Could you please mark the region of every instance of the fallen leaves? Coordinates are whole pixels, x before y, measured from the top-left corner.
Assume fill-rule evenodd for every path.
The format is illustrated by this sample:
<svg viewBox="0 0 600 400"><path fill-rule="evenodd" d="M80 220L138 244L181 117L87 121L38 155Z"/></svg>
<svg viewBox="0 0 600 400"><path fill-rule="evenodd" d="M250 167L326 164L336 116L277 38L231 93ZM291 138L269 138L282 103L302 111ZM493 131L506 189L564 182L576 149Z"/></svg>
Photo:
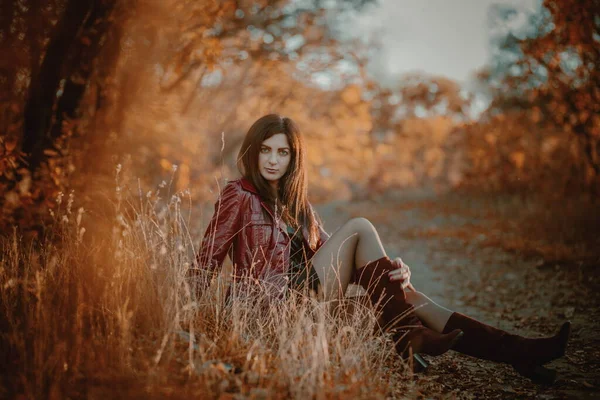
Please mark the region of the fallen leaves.
<svg viewBox="0 0 600 400"><path fill-rule="evenodd" d="M432 366L429 377L443 385L445 396L456 391L455 398L506 399L562 398L587 394L599 386L594 384L600 379L600 352L597 334L600 329L600 299L587 282L597 271L592 258L580 264L578 260L581 248L571 227L559 233L560 226L578 223L570 204L566 205L561 215L559 208L548 208L540 213L539 206L526 201L506 198L487 201L462 195L458 200L450 196L426 197L415 201L410 193L405 193L392 201L378 198L376 208L358 204L351 207L361 212L356 214L370 219L371 212L375 217L384 241L395 243L402 241L404 248L424 249L434 254L432 270L445 287L445 302L453 304L461 311L512 332L535 337L553 334L563 319L571 319L575 325L566 356L548 366L559 371L559 379L553 387L541 387L518 375L510 366L483 361L451 352L429 360ZM592 238L588 236L583 238L588 244ZM588 230L577 234L590 235ZM563 243L555 242L562 235ZM403 222L394 226L394 220ZM554 258L552 254L563 254Z"/></svg>

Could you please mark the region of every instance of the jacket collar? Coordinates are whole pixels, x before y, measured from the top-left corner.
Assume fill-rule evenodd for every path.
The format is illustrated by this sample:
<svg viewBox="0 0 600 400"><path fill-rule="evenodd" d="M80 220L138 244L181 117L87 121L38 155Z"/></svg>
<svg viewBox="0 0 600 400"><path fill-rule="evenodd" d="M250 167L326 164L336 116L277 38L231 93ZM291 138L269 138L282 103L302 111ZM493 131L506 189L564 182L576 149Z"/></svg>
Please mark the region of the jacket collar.
<svg viewBox="0 0 600 400"><path fill-rule="evenodd" d="M259 194L257 190L251 182L247 179L243 177L240 180L242 188L247 191L249 191L255 194Z"/></svg>
<svg viewBox="0 0 600 400"><path fill-rule="evenodd" d="M274 214L271 208L262 198L257 190L254 186L249 180L244 177L243 176L240 180L241 185L243 189L252 193L256 194L259 198L261 206L265 208L272 218L274 219Z"/></svg>
<svg viewBox="0 0 600 400"><path fill-rule="evenodd" d="M243 177L240 180L241 185L244 190L249 191L258 195L260 194L258 192L252 183L247 179ZM269 206L261 199L260 203L268 212L271 216L273 219L273 213ZM302 226L302 230L304 238L309 238L309 233L306 227L307 226ZM285 235L288 235L288 232L284 232ZM305 240L308 245L308 241L305 239Z"/></svg>

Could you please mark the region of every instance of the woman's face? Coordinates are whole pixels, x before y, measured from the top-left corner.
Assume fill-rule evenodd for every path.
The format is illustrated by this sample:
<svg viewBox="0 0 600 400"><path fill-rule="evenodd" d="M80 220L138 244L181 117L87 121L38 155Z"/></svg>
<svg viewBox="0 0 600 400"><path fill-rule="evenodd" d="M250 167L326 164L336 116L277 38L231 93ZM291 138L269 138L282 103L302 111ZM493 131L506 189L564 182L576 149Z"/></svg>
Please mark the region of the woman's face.
<svg viewBox="0 0 600 400"><path fill-rule="evenodd" d="M291 150L288 141L287 136L282 133L274 135L262 142L261 148L259 154L258 166L261 174L275 189L279 180L286 172L291 159Z"/></svg>

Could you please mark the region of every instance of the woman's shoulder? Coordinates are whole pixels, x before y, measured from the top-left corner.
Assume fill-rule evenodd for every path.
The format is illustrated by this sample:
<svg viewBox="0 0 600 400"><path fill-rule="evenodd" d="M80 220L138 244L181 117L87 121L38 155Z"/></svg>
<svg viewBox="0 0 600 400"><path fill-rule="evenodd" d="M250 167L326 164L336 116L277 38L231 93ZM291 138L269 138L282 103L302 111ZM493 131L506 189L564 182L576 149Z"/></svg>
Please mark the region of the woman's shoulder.
<svg viewBox="0 0 600 400"><path fill-rule="evenodd" d="M254 194L257 194L253 186L249 181L244 178L237 178L239 179L229 180L221 190L220 195L221 198L230 198L234 197L239 198L246 198L250 197Z"/></svg>
<svg viewBox="0 0 600 400"><path fill-rule="evenodd" d="M226 181L224 188L235 189L241 189L241 178L237 178L239 179L230 180Z"/></svg>
<svg viewBox="0 0 600 400"><path fill-rule="evenodd" d="M239 183L237 179L233 181L229 181L225 183L225 185L220 187L219 193L218 197L217 202L229 201L243 197L243 191L241 188L240 181Z"/></svg>

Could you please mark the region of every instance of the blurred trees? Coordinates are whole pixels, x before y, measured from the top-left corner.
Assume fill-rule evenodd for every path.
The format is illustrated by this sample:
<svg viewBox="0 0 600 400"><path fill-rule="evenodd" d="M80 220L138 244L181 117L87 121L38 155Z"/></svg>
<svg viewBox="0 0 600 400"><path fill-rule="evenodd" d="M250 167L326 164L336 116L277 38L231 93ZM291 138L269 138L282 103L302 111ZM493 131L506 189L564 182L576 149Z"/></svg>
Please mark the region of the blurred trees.
<svg viewBox="0 0 600 400"><path fill-rule="evenodd" d="M403 76L395 88L375 90L372 101L373 135L381 156L381 165L373 176L371 185L381 191L392 186L422 185L443 176L446 183L500 191L541 189L548 193L564 194L572 190L600 191L600 83L599 79L600 47L600 1L546 0L536 13L527 13L517 6L493 5L488 14L492 59L488 68L479 75L478 89L492 98L488 108L478 117L476 111L483 99L474 97L458 84L446 79L415 74Z"/></svg>
<svg viewBox="0 0 600 400"><path fill-rule="evenodd" d="M388 88L379 87L375 82L371 82L371 91L368 95L371 99L371 112L376 121L373 134L380 139L387 135L393 135L395 131L402 131L401 125L403 121L419 118L429 118L443 115L461 122L469 118L472 99L472 94L462 88L456 81L440 76L429 76L425 74L411 73L402 76L394 87Z"/></svg>
<svg viewBox="0 0 600 400"><path fill-rule="evenodd" d="M7 194L6 190L14 187L28 171L26 168L21 168L24 154L20 151L23 140L24 112L27 95L32 76L36 75L40 69L40 62L50 36L65 5L64 1L58 0L54 2L25 0L2 2L0 10L0 50L2 54L0 58L0 135L0 189L3 195L2 204L18 204L20 195L29 192L30 178L25 177L18 193Z"/></svg>
<svg viewBox="0 0 600 400"><path fill-rule="evenodd" d="M344 56L339 52L338 42L332 30L335 25L334 16L336 12L345 12L362 8L372 0L346 0L334 1L310 0L299 2L291 2L287 0L198 1L175 0L175 7L179 10L178 23L181 30L174 44L174 50L162 83L164 88L171 88L186 78L191 78L195 71L200 70L195 79L199 88L205 73L218 68L223 69L248 59L258 62L263 61L295 61L306 55L304 62L311 60L316 64L327 66Z"/></svg>
<svg viewBox="0 0 600 400"><path fill-rule="evenodd" d="M95 66L97 56L112 24L111 15L117 1L66 0L62 13L58 18L52 33L49 37L37 37L30 40L48 40L40 63L32 68L25 106L23 112L23 132L22 151L25 155L29 169L35 171L44 160L44 156L52 153L52 147L58 147L56 141L63 133L63 122L77 118L76 112ZM33 10L39 4L29 4ZM121 37L115 37L117 44Z"/></svg>
<svg viewBox="0 0 600 400"><path fill-rule="evenodd" d="M119 53L120 32L117 13L130 3L126 0L119 3L115 0L17 0L3 3L0 24L0 46L2 53L0 67L3 77L0 81L3 99L0 117L1 135L4 145L0 170L0 188L3 195L0 199L4 218L1 225L19 223L38 225L56 193L67 186L69 177L75 170L71 139L84 133L78 127L79 109L85 94L93 88L96 94L93 106L98 107L102 101L105 79L111 72Z"/></svg>
<svg viewBox="0 0 600 400"><path fill-rule="evenodd" d="M571 181L598 182L600 164L599 155L598 0L587 2L572 0L546 1L541 13L530 15L522 31L497 32L492 41L502 51L484 77L495 99L477 124L467 122L473 115L473 97L457 83L441 77L413 74L404 76L394 88L382 88L365 72L365 57L372 55L364 42L340 39L337 16L359 11L371 1L209 0L205 1L177 0L19 0L0 4L0 97L0 203L8 225L37 220L37 212L78 174L102 170L107 177L124 153L130 153L137 172L153 179L179 165L177 188L205 186L200 175L212 175L226 163L231 164L246 127L262 113L280 112L295 116L313 142L335 138L334 150L328 152L315 145L313 171L320 176L322 189L334 187L342 181L366 182L382 191L390 185L413 185L428 179L459 181L465 162L472 164L472 176L506 175L499 186L536 177L531 168L559 171L534 154L557 158L559 149ZM465 159L456 137L465 122L466 142L473 149ZM505 21L516 15L510 8L496 6L490 17ZM97 178L84 180L85 184L98 182Z"/></svg>
<svg viewBox="0 0 600 400"><path fill-rule="evenodd" d="M402 188L414 186L441 186L454 185L459 178L458 163L455 156L457 149L452 148L454 138L451 134L456 126L469 119L473 95L461 87L459 83L445 77L414 73L402 75L394 86L387 88L381 88L373 81L370 93L371 99L370 103L373 122L372 138L375 154L374 161L376 165L368 182L368 190L374 194L394 188Z"/></svg>
<svg viewBox="0 0 600 400"><path fill-rule="evenodd" d="M545 21L548 25L553 24L553 29L535 38L524 41L522 47L526 57L523 61L526 71L525 76L533 74L535 70L542 69L547 77L545 82L530 92L530 97L539 107L543 115L566 130L575 134L585 153L585 160L589 168L586 171L587 179L597 184L600 176L600 0L545 0L544 5L550 12Z"/></svg>
<svg viewBox="0 0 600 400"><path fill-rule="evenodd" d="M237 174L233 169L239 146L247 129L260 115L273 112L285 114L295 118L310 141L336 140L336 150L328 152L318 146L311 146L315 173L328 178L313 181L317 197L323 196L324 187L330 187L359 170L355 165L362 157L349 157L349 147L354 152L364 152L355 144L368 137L370 117L359 87L355 84L360 64L361 44L339 40L336 33L338 14L355 12L367 2L350 1L264 2L257 8L255 2L237 2L238 9L230 9L225 2L218 2L216 8L208 7L212 15L218 15L215 29L206 30L201 18L208 16L206 3L188 3L175 0L169 14L138 18L133 25L145 20L153 20L154 35L136 35L136 43L143 37L155 37L151 51L162 55L151 62L139 63L138 59L149 59L149 54L136 44L120 69L116 79L127 85L129 102L118 108L130 110L122 117L124 137L135 143L136 155L132 160L138 173L158 184L161 174L170 173L173 164L178 166L174 187L183 188L192 183L192 196L205 198L214 187L215 177L230 178ZM316 74L335 78L326 90L315 81ZM320 168L328 163L334 163L338 154L343 162L330 168Z"/></svg>
<svg viewBox="0 0 600 400"><path fill-rule="evenodd" d="M582 186L597 191L600 186L600 0L545 0L539 12L527 17L528 21L518 29L496 38L498 52L492 66L485 76L493 89L494 100L481 120L484 125L497 121L500 115L521 120L520 113L525 113L530 121L524 125L512 124L512 131L520 130L523 138L512 143L521 143L509 159L524 160L512 163L518 170L539 167L528 162L538 157L534 153L549 149L562 148L563 152L559 158L564 162L561 173L568 176L563 179L556 175L556 180L563 182L567 190ZM508 9L494 10L506 20L517 12ZM532 130L545 132L539 140ZM537 146L522 146L527 143L537 143Z"/></svg>
<svg viewBox="0 0 600 400"><path fill-rule="evenodd" d="M290 2L286 0L195 1L175 0L160 2L149 0L16 0L2 3L0 15L0 81L2 101L0 117L0 203L4 217L3 224L36 224L57 193L73 183L72 177L101 169L112 170L120 154L133 151L142 160L148 160L136 146L160 131L163 142L149 140L146 144L147 156L160 159L161 167L167 167L169 153L177 153L183 141L173 136L173 128L192 130L188 123L195 118L181 117L194 107L205 107L215 143L222 131L239 128L239 108L229 106L234 103L247 104L230 96L241 92L229 92L229 100L217 113L202 93L218 93L228 74L236 76L232 81L244 86L252 74L261 69L284 71L278 64L291 66L285 85L279 73L279 82L288 92L275 98L273 90L261 92L262 82L249 80L258 89L249 95L270 98L272 106L284 103L297 89L295 85L310 87L313 72L335 68L339 62L353 63L352 57L335 37L335 14L359 10L371 1L362 0ZM187 156L188 169L197 153ZM198 141L184 150L198 150ZM179 145L169 150L170 138ZM98 181L82 179L83 185ZM266 73L260 79L270 79Z"/></svg>

